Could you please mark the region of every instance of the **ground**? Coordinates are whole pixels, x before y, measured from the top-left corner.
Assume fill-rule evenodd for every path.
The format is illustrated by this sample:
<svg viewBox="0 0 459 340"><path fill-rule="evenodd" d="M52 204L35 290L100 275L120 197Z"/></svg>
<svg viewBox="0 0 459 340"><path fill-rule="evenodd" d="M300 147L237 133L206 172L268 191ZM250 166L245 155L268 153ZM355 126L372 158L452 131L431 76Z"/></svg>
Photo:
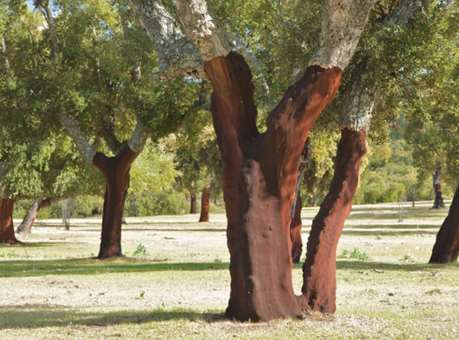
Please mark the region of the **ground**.
<svg viewBox="0 0 459 340"><path fill-rule="evenodd" d="M302 321L288 320L265 323L238 323L221 319L229 294L228 252L226 246L224 214L213 214L210 223L196 223L198 215L128 218L122 235L125 258L105 261L91 259L98 251L100 219L72 220L71 231L65 231L57 220L40 220L31 235L24 239L25 246L0 246L0 339L7 339L109 339L113 338L134 339L310 339L358 338L445 339L459 338L459 268L457 264L446 266L431 265L427 263L437 230L447 213L446 209L435 211L430 209L431 202L419 202L414 208L409 204L388 204L355 206L339 245L337 268L337 313L332 316L311 315ZM308 227L317 208L304 208L303 224ZM301 285L301 265L294 269L295 288L299 293ZM308 231L306 227L302 234L306 241Z"/></svg>

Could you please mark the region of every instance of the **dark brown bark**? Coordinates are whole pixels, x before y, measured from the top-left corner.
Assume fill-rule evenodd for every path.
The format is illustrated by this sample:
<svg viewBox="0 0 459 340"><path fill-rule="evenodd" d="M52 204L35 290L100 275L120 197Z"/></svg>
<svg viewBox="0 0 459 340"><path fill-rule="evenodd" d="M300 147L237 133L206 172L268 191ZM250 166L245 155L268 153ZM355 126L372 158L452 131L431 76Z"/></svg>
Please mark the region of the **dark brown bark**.
<svg viewBox="0 0 459 340"><path fill-rule="evenodd" d="M434 200L433 209L437 209L444 208L445 206L442 194L441 183L441 167L437 166L432 176L433 182L433 187L435 196Z"/></svg>
<svg viewBox="0 0 459 340"><path fill-rule="evenodd" d="M304 306L314 310L332 313L336 308L336 249L346 219L351 211L353 198L358 186L360 163L367 150L366 143L366 135L363 129L359 132L343 128L337 151L334 176L328 193L321 205L318 213L313 221L308 241L306 258L303 268L303 285L302 289Z"/></svg>
<svg viewBox="0 0 459 340"><path fill-rule="evenodd" d="M253 87L250 70L240 54L233 52L225 57L217 57L205 63L205 70L214 88L211 111L224 166L223 186L228 224L228 245L230 254L231 293L226 316L240 320L268 320L285 317L301 317L302 311L293 291L291 274L292 266L290 233L291 211L298 174L298 167L305 140L319 114L333 98L341 80L342 72L339 68L324 69L318 66L308 67L301 79L288 89L280 103L269 116L267 133L260 134L256 127L256 110L253 99Z"/></svg>
<svg viewBox="0 0 459 340"><path fill-rule="evenodd" d="M190 214L196 214L197 212L197 197L195 192L194 191L190 191Z"/></svg>
<svg viewBox="0 0 459 340"><path fill-rule="evenodd" d="M290 227L290 236L292 243L292 259L294 263L299 263L301 257L303 245L302 242L301 231L302 227L301 212L302 206L301 191L298 191L296 197L296 201L294 206L294 210Z"/></svg>
<svg viewBox="0 0 459 340"><path fill-rule="evenodd" d="M208 222L209 220L210 197L210 189L209 187L205 187L202 191L201 198L201 208L199 222Z"/></svg>
<svg viewBox="0 0 459 340"><path fill-rule="evenodd" d="M16 244L20 242L15 238L13 219L14 204L14 200L9 198L0 198L0 243Z"/></svg>
<svg viewBox="0 0 459 340"><path fill-rule="evenodd" d="M432 253L429 263L445 263L454 262L457 260L459 252L459 185L458 187L450 207L448 215L444 221L437 235L435 244Z"/></svg>
<svg viewBox="0 0 459 340"><path fill-rule="evenodd" d="M129 175L131 166L138 154L134 152L125 144L115 157L108 157L100 153L96 153L93 163L103 174L106 180L106 188L104 200L101 241L98 258L102 259L119 256L122 256L121 241L121 229L124 205L129 184Z"/></svg>
<svg viewBox="0 0 459 340"><path fill-rule="evenodd" d="M16 232L19 233L24 233L28 234L31 233L32 227L35 221L39 211L43 208L50 206L53 201L53 198L40 198L34 201L24 217L22 223L17 227Z"/></svg>

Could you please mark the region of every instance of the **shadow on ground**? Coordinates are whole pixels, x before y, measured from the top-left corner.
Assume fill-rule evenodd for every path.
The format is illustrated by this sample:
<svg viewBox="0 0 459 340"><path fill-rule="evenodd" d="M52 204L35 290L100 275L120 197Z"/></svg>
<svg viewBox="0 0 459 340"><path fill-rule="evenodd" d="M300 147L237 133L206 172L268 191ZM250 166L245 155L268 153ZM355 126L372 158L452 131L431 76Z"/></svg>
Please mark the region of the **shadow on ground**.
<svg viewBox="0 0 459 340"><path fill-rule="evenodd" d="M91 275L111 273L140 272L179 271L194 271L227 270L230 264L222 262L196 263L190 262L178 263L154 262L129 258L119 258L111 260L83 259L47 260L43 260L35 261L31 260L19 261L0 261L0 277L26 277L52 275Z"/></svg>
<svg viewBox="0 0 459 340"><path fill-rule="evenodd" d="M0 329L27 328L58 327L73 325L96 326L106 326L122 324L137 324L155 321L163 321L180 320L197 321L199 320L209 322L223 320L223 315L215 313L192 311L194 310L167 310L159 309L148 311L130 311L98 312L84 312L72 309L59 307L54 307L47 305L21 305L17 306L5 307L0 309Z"/></svg>

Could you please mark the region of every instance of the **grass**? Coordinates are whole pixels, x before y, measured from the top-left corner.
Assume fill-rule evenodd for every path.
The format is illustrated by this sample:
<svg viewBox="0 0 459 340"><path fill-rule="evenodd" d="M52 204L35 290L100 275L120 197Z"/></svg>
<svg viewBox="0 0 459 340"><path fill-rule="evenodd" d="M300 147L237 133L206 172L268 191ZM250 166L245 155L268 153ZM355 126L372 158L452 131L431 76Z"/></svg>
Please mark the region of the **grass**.
<svg viewBox="0 0 459 340"><path fill-rule="evenodd" d="M447 210L431 211L430 203L416 208L403 207L403 223L398 223L398 205L356 206L339 243L337 266L337 312L332 316L313 314L300 321L284 320L267 323L237 323L222 318L229 294L229 259L226 247L224 215L210 215L215 222L203 224L195 223L196 215L128 219L129 224L123 227L124 254L135 256L102 261L91 258L98 251L99 231L97 220L80 220L69 231L65 231L54 221L41 221L22 246L0 246L0 280L3 288L0 292L0 339L7 339L238 339L368 339L446 339L459 338L459 265L427 265L436 232ZM303 209L304 225L303 237L306 242L309 223L318 209ZM293 269L294 285L298 293L302 280L301 263Z"/></svg>

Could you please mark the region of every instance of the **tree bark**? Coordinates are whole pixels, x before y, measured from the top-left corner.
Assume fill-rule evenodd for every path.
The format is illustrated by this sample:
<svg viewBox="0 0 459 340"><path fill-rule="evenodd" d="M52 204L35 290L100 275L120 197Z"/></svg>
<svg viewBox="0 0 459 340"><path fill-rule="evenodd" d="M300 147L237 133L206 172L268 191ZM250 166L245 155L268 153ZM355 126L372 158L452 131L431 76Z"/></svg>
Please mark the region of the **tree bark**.
<svg viewBox="0 0 459 340"><path fill-rule="evenodd" d="M54 199L43 197L45 198L40 198L34 201L26 214L23 219L22 223L17 227L16 232L19 233L23 233L27 234L31 233L32 227L35 221L39 211L43 208L50 206Z"/></svg>
<svg viewBox="0 0 459 340"><path fill-rule="evenodd" d="M121 241L121 229L124 205L129 184L129 177L131 165L138 155L138 154L125 145L115 157L108 157L101 153L97 152L94 158L93 164L102 172L106 180L106 188L104 202L101 241L98 259L104 259L112 257L122 256Z"/></svg>
<svg viewBox="0 0 459 340"><path fill-rule="evenodd" d="M352 200L358 186L360 163L367 150L366 143L366 134L364 130L356 131L348 129L343 129L337 151L334 176L332 180L329 192L322 203L319 212L313 221L308 241L306 258L303 268L303 303L313 310L332 313L336 308L336 250L339 238L347 218L352 208Z"/></svg>
<svg viewBox="0 0 459 340"><path fill-rule="evenodd" d="M199 222L208 222L209 220L210 197L210 188L208 187L204 187L202 191L201 198L201 210L200 215Z"/></svg>
<svg viewBox="0 0 459 340"><path fill-rule="evenodd" d="M190 191L190 208L189 213L192 214L196 214L197 212L197 197L195 192L194 191Z"/></svg>
<svg viewBox="0 0 459 340"><path fill-rule="evenodd" d="M454 262L457 260L459 251L459 185L458 187L450 207L448 215L444 221L437 235L435 244L432 253L429 263L445 263Z"/></svg>
<svg viewBox="0 0 459 340"><path fill-rule="evenodd" d="M14 204L15 204L14 200L9 198L0 198L0 243L16 244L20 242L15 238L13 219Z"/></svg>
<svg viewBox="0 0 459 340"><path fill-rule="evenodd" d="M231 293L226 315L239 320L267 320L285 317L300 317L302 313L293 291L291 274L292 266L290 233L291 211L298 174L298 166L306 137L320 113L333 98L340 83L342 72L339 68L324 69L318 66L307 67L303 77L287 91L279 105L273 110L268 121L268 131L261 135L256 128L256 110L253 100L253 86L250 71L242 56L232 51L228 56L215 58L205 63L205 70L213 85L214 90L211 110L224 165L223 182L224 196L228 221L228 245L230 253Z"/></svg>
<svg viewBox="0 0 459 340"><path fill-rule="evenodd" d="M302 242L301 231L302 227L301 212L302 206L301 191L299 190L296 195L296 200L294 205L294 209L292 219L290 226L290 236L292 243L292 259L294 263L299 263L301 257L303 245Z"/></svg>
<svg viewBox="0 0 459 340"><path fill-rule="evenodd" d="M433 187L435 196L434 200L433 209L437 209L444 208L445 206L442 193L441 184L441 170L440 166L437 165L437 166L432 176L433 182Z"/></svg>

